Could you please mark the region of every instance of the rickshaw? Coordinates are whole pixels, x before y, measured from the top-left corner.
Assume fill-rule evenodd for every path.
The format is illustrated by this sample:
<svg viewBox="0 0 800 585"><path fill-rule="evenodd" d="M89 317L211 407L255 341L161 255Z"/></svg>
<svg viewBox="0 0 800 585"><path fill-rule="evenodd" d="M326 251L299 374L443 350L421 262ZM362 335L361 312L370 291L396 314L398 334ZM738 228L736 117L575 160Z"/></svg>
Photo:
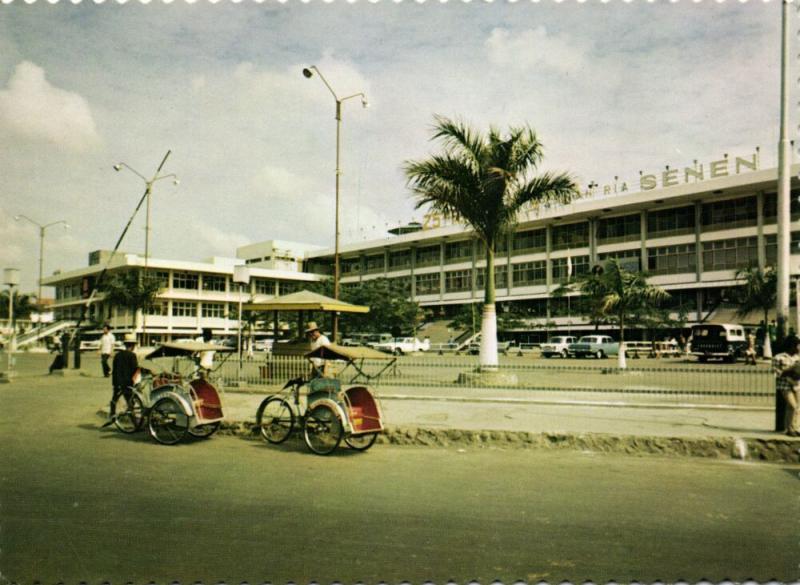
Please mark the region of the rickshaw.
<svg viewBox="0 0 800 585"><path fill-rule="evenodd" d="M172 368L155 373L151 369L140 367L134 376L133 384L128 395L121 394L117 399L113 421L116 427L125 434L139 431L146 423L149 434L159 443L169 445L177 444L188 435L205 439L216 432L224 418L220 391L208 378L199 367L199 358L206 350L223 354L233 352L233 348L196 342L184 343L165 343L144 357L149 361L164 358L173 358Z"/></svg>
<svg viewBox="0 0 800 585"><path fill-rule="evenodd" d="M306 354L311 366L311 375L308 380L301 377L289 380L279 393L266 397L257 410L256 423L262 437L270 443L279 444L287 440L293 431L301 431L306 445L315 454L328 455L338 448L343 438L350 448L359 451L365 451L371 447L384 428L381 408L374 394L364 385L350 385L343 389L342 380L347 378L347 369L355 370L348 383L373 379L397 360L393 357L366 347L345 347L333 344L320 347ZM370 376L363 369L365 359L390 361L378 374ZM330 377L331 362L345 365L334 377ZM301 398L301 390L306 387L305 406Z"/></svg>

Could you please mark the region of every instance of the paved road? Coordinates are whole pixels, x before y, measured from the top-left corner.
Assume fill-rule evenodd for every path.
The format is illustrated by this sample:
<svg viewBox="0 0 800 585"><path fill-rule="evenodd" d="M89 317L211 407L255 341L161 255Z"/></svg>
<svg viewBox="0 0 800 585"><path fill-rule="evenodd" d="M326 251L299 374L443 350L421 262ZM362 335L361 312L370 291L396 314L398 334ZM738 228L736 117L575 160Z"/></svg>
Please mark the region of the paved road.
<svg viewBox="0 0 800 585"><path fill-rule="evenodd" d="M134 581L227 582L342 582L479 580L620 581L756 579L790 581L800 577L797 552L798 466L519 450L414 448L380 445L363 455L343 451L329 459L311 455L297 441L280 448L238 438L217 437L172 448L156 445L143 436L129 437L98 428L97 407L101 392L75 384L54 385L51 380L28 378L0 388L0 495L2 518L0 569L5 579L20 582Z"/></svg>

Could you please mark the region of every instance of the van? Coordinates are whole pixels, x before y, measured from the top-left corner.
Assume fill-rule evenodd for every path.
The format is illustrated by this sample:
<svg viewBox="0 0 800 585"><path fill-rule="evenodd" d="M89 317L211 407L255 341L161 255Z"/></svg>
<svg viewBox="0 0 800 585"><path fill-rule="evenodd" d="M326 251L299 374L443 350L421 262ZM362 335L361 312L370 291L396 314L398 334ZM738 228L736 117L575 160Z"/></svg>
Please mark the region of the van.
<svg viewBox="0 0 800 585"><path fill-rule="evenodd" d="M747 347L747 341L744 327L736 324L699 324L692 327L691 340L691 354L697 356L700 362L705 362L712 358L716 358L733 363L744 354Z"/></svg>

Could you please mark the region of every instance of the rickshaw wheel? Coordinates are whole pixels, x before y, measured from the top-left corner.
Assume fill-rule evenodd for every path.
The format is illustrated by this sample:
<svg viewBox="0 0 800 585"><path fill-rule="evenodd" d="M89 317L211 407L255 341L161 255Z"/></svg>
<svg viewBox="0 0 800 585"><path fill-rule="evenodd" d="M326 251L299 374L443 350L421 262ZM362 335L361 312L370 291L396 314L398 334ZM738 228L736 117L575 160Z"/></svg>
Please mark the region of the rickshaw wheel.
<svg viewBox="0 0 800 585"><path fill-rule="evenodd" d="M267 397L260 405L257 412L256 423L262 437L271 443L276 444L282 443L289 437L294 426L294 414L286 400L278 397Z"/></svg>
<svg viewBox="0 0 800 585"><path fill-rule="evenodd" d="M188 431L191 436L198 438L208 438L216 432L220 428L221 421L217 421L217 422L190 427Z"/></svg>
<svg viewBox="0 0 800 585"><path fill-rule="evenodd" d="M130 434L140 430L144 422L144 409L141 399L137 396L132 394L128 400L123 393L117 397L114 407L114 424L123 433Z"/></svg>
<svg viewBox="0 0 800 585"><path fill-rule="evenodd" d="M166 396L156 401L151 409L148 419L148 426L150 434L157 442L167 445L172 445L181 441L187 435L189 428L189 419L178 402L169 396Z"/></svg>
<svg viewBox="0 0 800 585"><path fill-rule="evenodd" d="M312 452L321 455L327 455L334 451L340 443L343 435L343 427L341 421L335 411L328 404L318 404L307 413L304 425L304 438L307 445Z"/></svg>
<svg viewBox="0 0 800 585"><path fill-rule="evenodd" d="M344 439L347 445L351 448L358 451L365 451L373 445L377 439L378 433L371 433L352 436L346 436Z"/></svg>

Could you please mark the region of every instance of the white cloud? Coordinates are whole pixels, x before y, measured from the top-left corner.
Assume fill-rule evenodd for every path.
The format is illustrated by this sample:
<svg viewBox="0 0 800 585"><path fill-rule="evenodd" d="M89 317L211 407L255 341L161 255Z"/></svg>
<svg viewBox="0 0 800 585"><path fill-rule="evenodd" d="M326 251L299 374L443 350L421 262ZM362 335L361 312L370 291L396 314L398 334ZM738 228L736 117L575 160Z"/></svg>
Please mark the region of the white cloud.
<svg viewBox="0 0 800 585"><path fill-rule="evenodd" d="M494 28L485 43L490 62L496 65L512 67L519 70L527 70L543 66L555 72L575 73L585 65L585 50L565 34L550 35L544 25L533 29L527 29L515 34L504 28Z"/></svg>
<svg viewBox="0 0 800 585"><path fill-rule="evenodd" d="M81 95L55 87L47 81L44 69L28 61L23 61L17 65L8 85L8 89L0 91L0 127L5 127L9 132L25 138L44 141L73 150L82 151L95 145L100 141L88 102Z"/></svg>

